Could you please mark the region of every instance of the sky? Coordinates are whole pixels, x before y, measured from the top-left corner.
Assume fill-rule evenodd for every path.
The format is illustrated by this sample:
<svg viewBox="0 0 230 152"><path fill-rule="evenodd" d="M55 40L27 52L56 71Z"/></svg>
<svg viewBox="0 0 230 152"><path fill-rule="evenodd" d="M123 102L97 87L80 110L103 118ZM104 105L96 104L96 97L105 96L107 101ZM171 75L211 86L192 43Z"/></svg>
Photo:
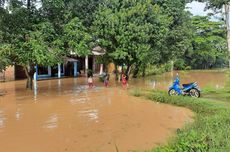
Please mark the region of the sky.
<svg viewBox="0 0 230 152"><path fill-rule="evenodd" d="M188 9L193 15L197 15L204 16L211 12L213 11L207 10L209 11L204 11L205 7L205 3L195 2L194 0L194 2L187 4Z"/></svg>
<svg viewBox="0 0 230 152"><path fill-rule="evenodd" d="M215 13L211 10L208 10L204 11L205 9L206 4L205 3L197 2L193 1L192 3L188 3L187 6L188 10L194 15L206 16L208 13ZM216 15L219 16L220 16L220 14Z"/></svg>
<svg viewBox="0 0 230 152"><path fill-rule="evenodd" d="M205 16L209 13L215 13L211 10L208 10L204 11L205 9L206 4L204 3L192 1L194 2L187 4L187 6L186 6L189 11L195 16L197 15L201 16ZM211 17L211 20L216 21L220 19L221 18L221 14L216 14L215 16Z"/></svg>

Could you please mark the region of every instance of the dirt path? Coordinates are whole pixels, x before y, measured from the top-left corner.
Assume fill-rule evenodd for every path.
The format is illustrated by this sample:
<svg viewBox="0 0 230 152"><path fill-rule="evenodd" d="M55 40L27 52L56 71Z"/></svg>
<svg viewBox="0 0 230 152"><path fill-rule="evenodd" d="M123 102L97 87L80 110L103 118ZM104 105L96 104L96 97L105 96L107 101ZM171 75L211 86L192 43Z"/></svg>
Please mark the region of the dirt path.
<svg viewBox="0 0 230 152"><path fill-rule="evenodd" d="M69 79L42 81L38 82L38 92L25 91L24 86L24 81L4 83L0 88L7 91L7 95L0 97L0 151L11 152L62 152L66 151L75 152L115 152L116 148L121 152L136 150L140 151L149 150L154 146L165 143L169 137L173 135L177 128L181 128L186 122L190 122L193 113L186 109L163 104L152 103L143 99L130 96L125 91L118 88L105 88L99 84L94 89L88 89L85 85L85 79Z"/></svg>

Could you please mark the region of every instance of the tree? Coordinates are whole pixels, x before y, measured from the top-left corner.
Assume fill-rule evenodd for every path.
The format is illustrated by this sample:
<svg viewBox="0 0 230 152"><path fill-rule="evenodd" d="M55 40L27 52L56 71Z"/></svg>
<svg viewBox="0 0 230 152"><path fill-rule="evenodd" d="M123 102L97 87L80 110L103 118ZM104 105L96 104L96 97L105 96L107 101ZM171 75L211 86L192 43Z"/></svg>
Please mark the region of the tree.
<svg viewBox="0 0 230 152"><path fill-rule="evenodd" d="M229 68L230 66L230 20L229 16L230 10L230 1L228 0L197 0L201 2L206 2L207 4L207 8L211 8L212 9L216 12L222 12L220 11L224 10L223 13L223 17L224 15L223 20L224 18L227 34L227 40L229 55L228 54L229 58Z"/></svg>
<svg viewBox="0 0 230 152"><path fill-rule="evenodd" d="M170 17L163 14L161 8L157 5L153 4L152 1L143 1L129 0L125 1L113 0L111 1L107 0L101 5L96 13L95 20L93 24L93 29L96 39L101 46L107 50L107 55L108 59L112 60L116 65L127 65L126 74L129 75L130 73L130 69L135 65L140 65L147 62L156 63L160 61L160 47L162 40L161 38L167 35L169 22L171 21Z"/></svg>
<svg viewBox="0 0 230 152"><path fill-rule="evenodd" d="M24 69L27 76L27 88L32 88L32 77L34 73L34 65L52 65L63 62L64 58L72 53L75 53L80 56L88 55L90 52L90 43L92 39L89 33L90 25L92 18L91 16L95 10L95 7L102 1L95 0L91 0L92 4L85 9L80 7L90 4L86 1L78 0L78 4L75 0L61 0L57 1L43 0L39 2L36 0L28 0L24 1L14 0L8 0L7 3L4 1L0 1L0 40L1 44L0 49L0 58L5 59L1 61L1 69L4 69L7 65L14 64L21 65ZM75 10L76 6L78 7L79 12ZM88 10L90 13L86 14ZM80 19L76 16L82 17Z"/></svg>
<svg viewBox="0 0 230 152"><path fill-rule="evenodd" d="M184 69L186 66L190 66L194 69L208 69L216 67L220 68L226 65L228 61L228 54L227 47L226 34L225 36L226 31L224 26L224 22L220 21L210 21L209 17L196 16L192 18L193 30L194 35L192 39L192 43L193 49L185 53L183 57L177 62L176 67L180 69ZM182 59L184 61L185 65L184 67L180 67Z"/></svg>
<svg viewBox="0 0 230 152"><path fill-rule="evenodd" d="M5 51L5 49L9 48L8 47L3 45L1 46L0 47L0 72L4 71L9 64L10 66L11 61L10 63L10 59L6 58Z"/></svg>
<svg viewBox="0 0 230 152"><path fill-rule="evenodd" d="M164 60L162 61L166 62L170 60L172 61L172 63L182 56L183 56L183 54L191 49L192 30L191 16L190 12L185 11L186 4L186 0L160 0L156 3L162 7L163 7L163 12L172 18L172 21L169 26L169 33L168 33L164 42L164 46L165 48L163 52L162 50L161 56L162 54Z"/></svg>
<svg viewBox="0 0 230 152"><path fill-rule="evenodd" d="M91 52L90 47L90 43L92 40L92 39L91 35L87 33L87 29L83 26L82 22L76 17L75 17L68 23L64 26L64 33L63 40L65 44L66 42L66 48L69 50L68 53L72 53L71 52L76 54L79 56L85 56L90 54Z"/></svg>
<svg viewBox="0 0 230 152"><path fill-rule="evenodd" d="M57 54L52 50L55 32L53 26L49 22L45 20L40 18L39 13L36 8L32 6L32 0L30 3L29 0L25 4L19 1L13 1L10 4L10 9L5 9L5 14L1 18L0 27L1 25L1 33L2 39L1 54L3 58L8 59L7 63L21 65L24 69L27 76L27 83L26 87L32 89L32 80L34 72L34 65L51 65L61 58L56 58ZM23 7L26 5L28 7Z"/></svg>

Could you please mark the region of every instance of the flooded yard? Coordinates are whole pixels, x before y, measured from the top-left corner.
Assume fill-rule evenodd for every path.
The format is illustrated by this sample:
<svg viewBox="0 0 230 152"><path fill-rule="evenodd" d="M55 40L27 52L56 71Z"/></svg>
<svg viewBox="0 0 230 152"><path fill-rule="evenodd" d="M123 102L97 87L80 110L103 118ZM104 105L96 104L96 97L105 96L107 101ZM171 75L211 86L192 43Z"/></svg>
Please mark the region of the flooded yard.
<svg viewBox="0 0 230 152"><path fill-rule="evenodd" d="M103 87L103 84L97 82L95 87L91 89L87 87L85 78L65 78L67 79L38 81L38 89L36 92L25 90L25 81L19 81L3 83L0 84L0 90L4 90L7 92L5 96L0 97L0 151L11 152L62 152L66 151L77 152L112 152L117 150L124 152L134 150L140 151L149 150L155 146L165 143L175 132L179 128L183 127L187 122L191 122L193 114L190 110L183 108L163 104L153 103L143 99L129 96L127 91L123 90L121 87L114 84L108 88ZM204 72L200 73L194 72L192 73L180 74L182 81L197 81L201 86L212 85L219 87L224 85L225 74L218 72ZM144 80L132 80L129 84L143 87L152 87L166 89L171 82L172 78L170 74L166 74L159 76L150 77Z"/></svg>
<svg viewBox="0 0 230 152"><path fill-rule="evenodd" d="M169 86L173 83L173 77L174 79L177 73L178 73L180 78L181 84L181 85L184 84L193 82L197 82L201 89L205 87L212 87L218 89L223 88L226 82L227 78L226 72L223 70L211 70L201 71L197 70L199 71L177 71L165 73L161 75L151 76L141 79L136 79L131 82L131 86L132 85L138 86L144 88L153 89L168 90Z"/></svg>

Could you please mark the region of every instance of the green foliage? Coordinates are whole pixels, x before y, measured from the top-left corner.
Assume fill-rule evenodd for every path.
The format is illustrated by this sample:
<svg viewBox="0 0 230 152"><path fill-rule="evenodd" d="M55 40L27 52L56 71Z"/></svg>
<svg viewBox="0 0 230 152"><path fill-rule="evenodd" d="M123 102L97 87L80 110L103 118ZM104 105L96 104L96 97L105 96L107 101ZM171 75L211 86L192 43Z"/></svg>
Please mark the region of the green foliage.
<svg viewBox="0 0 230 152"><path fill-rule="evenodd" d="M78 55L79 56L83 56L87 55L91 53L90 49L89 44L90 43L92 39L90 35L89 33L88 35L86 28L82 25L81 21L77 18L74 18L68 23L64 26L64 40L68 45L68 49L69 47L70 51Z"/></svg>
<svg viewBox="0 0 230 152"><path fill-rule="evenodd" d="M195 29L196 27L196 34L193 43L194 48L194 52L192 56L193 60L192 59L192 64L194 68L209 68L217 66L224 66L228 61L227 43L226 38L224 24L223 22L216 22L210 21L208 17L200 17L198 16L193 18L193 24ZM224 62L218 64L220 64L221 65L217 65L217 60L220 59ZM203 67L200 66L203 65Z"/></svg>
<svg viewBox="0 0 230 152"><path fill-rule="evenodd" d="M16 0L12 0L7 3L9 7L1 7L0 24L0 41L1 45L0 48L1 67L0 69L4 69L7 65L14 64L20 65L27 69L28 67L32 67L35 65L52 65L63 62L64 58L71 53L75 53L80 56L84 55L88 55L90 51L89 42L91 40L91 36L87 33L88 29L82 25L82 21L74 17L74 15L71 11L72 7L70 5L71 1L65 1L61 0L55 1L51 1L45 0L41 2L41 7L36 9L35 5L38 3L34 0L30 0L23 2Z"/></svg>
<svg viewBox="0 0 230 152"><path fill-rule="evenodd" d="M229 57L227 48L226 31L224 26L224 22L220 21L211 21L209 17L208 17L194 16L196 17L192 17L192 20L194 35L192 39L192 50L190 50L186 51L184 55L175 62L176 63L175 68L184 70L186 67L190 67L194 69L200 69L221 68L226 67L228 64L228 57Z"/></svg>
<svg viewBox="0 0 230 152"><path fill-rule="evenodd" d="M94 14L97 10L100 4L103 3L104 0L69 0L68 3L68 7L71 12L73 15L74 16L79 18L82 22L84 26L89 27L91 26L93 21L94 21Z"/></svg>
<svg viewBox="0 0 230 152"><path fill-rule="evenodd" d="M149 0L145 1L139 1L130 0L124 1L114 0L110 1L106 0L103 4L101 4L95 16L95 20L93 23L93 28L94 34L99 45L103 47L107 50L106 59L114 62L118 65L122 65L124 64L131 67L135 67L137 73L150 65L157 65L166 63L170 60L182 55L185 51L190 49L191 45L191 40L190 40L192 33L191 29L190 14L184 10L185 8L185 4L183 0L169 1L158 1L154 2Z"/></svg>
<svg viewBox="0 0 230 152"><path fill-rule="evenodd" d="M7 58L7 54L4 54L9 51L10 48L9 46L5 45L0 45L0 71L1 73L4 69L5 71L5 68L9 65L10 65L11 62L10 59ZM7 49L8 51L6 51Z"/></svg>
<svg viewBox="0 0 230 152"><path fill-rule="evenodd" d="M185 70L186 66L185 61L182 59L177 59L174 64L174 69L179 70Z"/></svg>
<svg viewBox="0 0 230 152"><path fill-rule="evenodd" d="M115 63L120 64L132 65L137 62L151 62L153 63L159 61L160 53L155 44L160 43L157 39L160 39L159 36L164 36L167 32L167 28L170 21L170 18L163 14L162 13L161 9L158 5L154 5L149 1L144 2L131 0L127 1L122 1L115 0L111 1L107 1L102 5L100 7L96 15L93 28L96 37L100 45L106 48L108 54L108 58L112 59ZM155 43L151 43L151 41L155 41Z"/></svg>
<svg viewBox="0 0 230 152"><path fill-rule="evenodd" d="M185 10L186 4L184 0L159 0L155 1L149 0L87 0L57 0L53 1L47 0L40 1L41 8L36 7L39 1L33 0L24 1L14 0L7 1L9 8L3 7L6 2L1 1L0 10L0 38L1 48L9 48L1 51L0 58L4 58L1 65L1 69L10 64L17 64L25 66L38 64L43 65L51 65L63 62L64 57L75 54L79 56L89 55L92 48L99 45L106 50L106 54L98 62L106 64L113 61L116 65L126 65L126 74L131 69L137 76L140 71L144 75L150 73L160 73L150 69L152 67L159 67L159 72L164 71L160 65L166 65L170 60L175 62L175 68L180 69L221 67L225 65L228 57L226 50L225 31L222 22L212 22L207 19L209 18L195 17L191 20L191 14Z"/></svg>
<svg viewBox="0 0 230 152"><path fill-rule="evenodd" d="M141 90L136 88L137 89L133 89L130 91L131 95L136 96L134 97L138 97L142 96L142 91Z"/></svg>
<svg viewBox="0 0 230 152"><path fill-rule="evenodd" d="M182 56L187 51L191 50L191 46L192 32L193 34L191 20L191 15L189 12L185 11L185 6L186 4L184 0L160 0L155 2L163 8L163 10L164 14L169 15L172 21L169 26L169 31L167 34L165 39L163 39L162 45L163 49L161 52L162 57L162 61L168 62L170 60L174 60Z"/></svg>
<svg viewBox="0 0 230 152"><path fill-rule="evenodd" d="M171 63L164 63L166 64L158 65L153 65L149 64L144 67L145 69L145 76L156 75L161 74L167 72L169 72L171 69ZM139 75L140 78L142 76L140 72Z"/></svg>
<svg viewBox="0 0 230 152"><path fill-rule="evenodd" d="M198 0L202 2L207 2L207 4L208 8L221 9L222 9L223 5L229 4L229 0Z"/></svg>

